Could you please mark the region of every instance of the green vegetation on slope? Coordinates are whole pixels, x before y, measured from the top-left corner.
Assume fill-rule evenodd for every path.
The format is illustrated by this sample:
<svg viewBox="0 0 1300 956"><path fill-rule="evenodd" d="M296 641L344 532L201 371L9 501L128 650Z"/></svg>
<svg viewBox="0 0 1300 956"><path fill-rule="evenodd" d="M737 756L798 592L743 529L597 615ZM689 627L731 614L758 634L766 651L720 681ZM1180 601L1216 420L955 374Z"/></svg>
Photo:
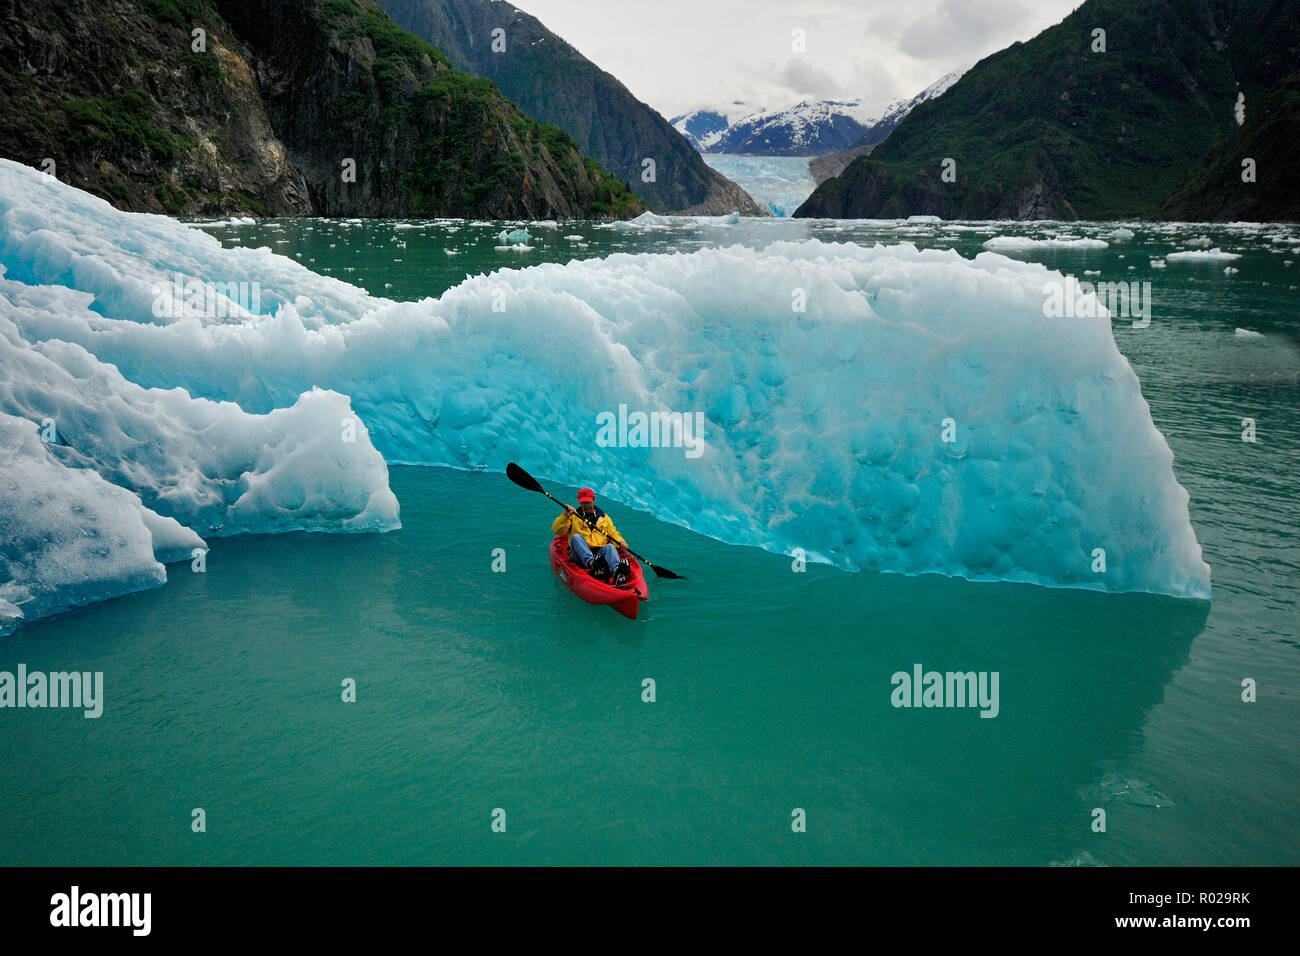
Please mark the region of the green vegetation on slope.
<svg viewBox="0 0 1300 956"><path fill-rule="evenodd" d="M126 145L148 150L162 160L175 160L197 144L194 139L173 133L153 121L153 103L139 91L132 90L110 99L103 99L83 97L63 100L62 106L78 137L113 146Z"/></svg>
<svg viewBox="0 0 1300 956"><path fill-rule="evenodd" d="M645 208L624 185L581 155L575 143L558 129L539 126L503 97L492 83L455 72L443 53L397 26L372 0L24 0L21 19L10 13L0 34L0 155L34 166L53 159L56 176L124 208L193 216L236 213L307 215L613 216L633 215ZM355 158L359 179L349 187L340 181L340 161ZM191 30L205 30L206 51L192 50Z"/></svg>
<svg viewBox="0 0 1300 956"><path fill-rule="evenodd" d="M1211 145L1225 140L1234 130L1232 110L1239 84L1249 99L1261 99L1287 62L1293 71L1300 26L1299 4L1282 5L1269 0L1090 0L1061 23L981 61L942 97L918 106L870 156L857 158L840 176L821 185L795 215L860 217L933 214L951 218L1120 218L1158 215L1168 196ZM955 182L941 179L945 159L955 162ZM1105 52L1093 50L1095 29L1105 30ZM1260 50L1257 37L1266 29L1270 36L1269 53Z"/></svg>
<svg viewBox="0 0 1300 956"><path fill-rule="evenodd" d="M1229 139L1213 149L1187 177L1162 208L1161 214L1169 219L1229 221L1300 221L1300 110L1300 73L1293 74L1261 103L1247 103L1246 124ZM1253 160L1255 181L1248 181L1243 174L1243 162Z"/></svg>
<svg viewBox="0 0 1300 956"><path fill-rule="evenodd" d="M399 27L378 7L364 0L326 0L319 19L327 35L349 42L367 40L375 53L373 72L381 101L377 105L355 88L335 98L330 111L329 144L339 148L351 143L361 150L374 140L378 128L418 131L413 152L396 173L396 193L402 197L406 215L515 215L522 211L512 205L532 189L543 174L574 191L573 215L598 218L632 215L646 208L624 184L582 155L576 142L556 126L538 124L507 100L492 81L456 71L440 50Z"/></svg>
<svg viewBox="0 0 1300 956"><path fill-rule="evenodd" d="M680 212L700 205L702 211L766 214L749 196L708 167L698 153L657 112L637 100L615 77L605 72L531 16L496 0L382 0L382 4L398 24L435 44L461 70L493 80L507 97L530 116L566 131L576 140L581 151L592 157L660 211ZM657 180L647 184L641 177L645 158L656 160ZM493 48L493 30L504 30L505 51Z"/></svg>

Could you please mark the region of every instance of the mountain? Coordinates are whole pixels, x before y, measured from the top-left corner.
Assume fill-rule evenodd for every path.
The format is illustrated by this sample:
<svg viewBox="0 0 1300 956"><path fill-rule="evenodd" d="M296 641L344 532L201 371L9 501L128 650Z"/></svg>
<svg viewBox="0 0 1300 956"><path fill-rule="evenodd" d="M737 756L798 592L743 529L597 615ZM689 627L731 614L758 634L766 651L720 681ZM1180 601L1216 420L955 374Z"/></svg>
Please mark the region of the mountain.
<svg viewBox="0 0 1300 956"><path fill-rule="evenodd" d="M704 151L715 153L768 156L816 156L840 150L860 142L874 119L857 101L803 101L787 109L752 113L732 123L711 141Z"/></svg>
<svg viewBox="0 0 1300 956"><path fill-rule="evenodd" d="M898 100L888 106L881 117L869 125L861 139L849 148L824 155L813 160L810 164L809 170L815 182L819 185L829 179L838 175L858 156L870 155L876 145L885 140L893 130L916 106L940 96L958 80L970 68L966 67L952 71L912 98L905 100Z"/></svg>
<svg viewBox="0 0 1300 956"><path fill-rule="evenodd" d="M951 71L910 99L900 99L890 104L879 118L871 123L856 147L872 146L884 141L903 119L922 103L938 98L950 88L969 70L969 66Z"/></svg>
<svg viewBox="0 0 1300 956"><path fill-rule="evenodd" d="M950 73L914 97L892 102L881 116L865 110L859 100L840 101L834 100L804 101L784 110L743 109L747 105L738 101L728 113L702 109L675 118L670 123L702 153L774 156L826 156L843 153L846 157L836 172L867 147L883 141L895 127L915 106L941 95L966 71L959 69Z"/></svg>
<svg viewBox="0 0 1300 956"><path fill-rule="evenodd" d="M743 190L706 165L697 153L660 114L634 97L616 78L599 68L535 18L500 0L382 0L383 6L398 24L442 50L457 69L493 80L509 98L535 119L556 125L573 137L584 151L622 179L657 212L720 214L738 211L746 215L766 214ZM646 159L654 160L654 182L643 182ZM504 42L504 51L494 52L494 39Z"/></svg>
<svg viewBox="0 0 1300 956"><path fill-rule="evenodd" d="M1248 104L1263 103L1300 64L1300 5L1279 0L1088 0L1059 24L982 60L940 97L918 105L870 155L857 158L840 175L820 185L795 215L807 217L891 217L925 213L949 218L1104 219L1162 215L1173 195L1214 150L1235 143L1234 105L1240 91ZM1106 52L1092 52L1094 30L1105 29ZM955 162L955 182L940 179L945 159ZM1265 115L1248 109L1245 136ZM1276 168L1292 170L1278 154Z"/></svg>
<svg viewBox="0 0 1300 956"><path fill-rule="evenodd" d="M40 168L48 157L57 177L110 200L120 208L183 215L466 216L512 218L605 217L634 214L645 207L622 184L580 153L577 143L557 128L539 125L506 99L492 83L455 71L440 52L395 26L374 0L0 0L0 155ZM192 52L192 30L204 30L205 49ZM355 181L344 181L347 160L355 161Z"/></svg>
<svg viewBox="0 0 1300 956"><path fill-rule="evenodd" d="M731 120L727 114L705 109L701 109L673 118L670 123L694 148L701 152L709 152L731 125Z"/></svg>

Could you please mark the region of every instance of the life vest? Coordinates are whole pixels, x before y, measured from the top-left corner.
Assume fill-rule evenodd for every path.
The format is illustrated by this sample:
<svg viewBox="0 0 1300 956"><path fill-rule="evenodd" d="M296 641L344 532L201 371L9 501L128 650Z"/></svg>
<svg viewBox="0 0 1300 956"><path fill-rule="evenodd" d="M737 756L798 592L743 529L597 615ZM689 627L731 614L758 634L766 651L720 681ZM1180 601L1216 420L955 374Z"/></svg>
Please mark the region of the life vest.
<svg viewBox="0 0 1300 956"><path fill-rule="evenodd" d="M593 550L599 549L612 540L617 545L622 543L622 539L609 516L597 506L593 505L594 513L594 529L580 510L575 516L565 512L555 519L552 526L552 533L567 535L580 534Z"/></svg>

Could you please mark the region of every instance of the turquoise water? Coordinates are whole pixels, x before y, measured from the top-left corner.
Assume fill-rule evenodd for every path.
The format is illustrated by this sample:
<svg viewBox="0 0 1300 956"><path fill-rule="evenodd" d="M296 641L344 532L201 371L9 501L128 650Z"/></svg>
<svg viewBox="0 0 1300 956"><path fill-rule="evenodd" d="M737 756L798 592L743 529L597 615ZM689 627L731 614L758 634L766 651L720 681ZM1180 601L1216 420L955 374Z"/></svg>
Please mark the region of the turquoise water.
<svg viewBox="0 0 1300 956"><path fill-rule="evenodd" d="M71 711L13 710L0 714L0 860L31 864L706 864L1293 864L1300 862L1297 599L1300 595L1300 431L1293 250L1238 230L1158 232L1135 227L1136 239L1091 252L1038 250L1033 256L1067 272L1152 281L1156 304L1149 329L1116 324L1116 340L1135 368L1191 498L1191 518L1214 573L1214 602L841 572L702 537L616 502L605 503L637 550L689 579L651 582L651 600L636 623L577 601L551 575L544 552L555 506L495 473L392 467L404 528L382 536L303 534L212 539L206 574L171 565L168 584L27 625L0 643L0 669L104 671L106 712L96 721ZM499 226L346 224L316 221L216 230L224 241L267 246L394 299L435 295L470 272L621 251L670 251L738 241L761 246L779 237L912 242L975 254L986 235L926 227L777 223L622 233L579 223L541 231L533 252L495 251ZM891 707L892 673L924 668L999 672L1000 713L987 720L975 710ZM1149 264L1200 234L1243 254L1231 276L1219 265ZM1259 442L1241 442L1241 418L1256 418ZM1258 702L1241 702L1242 679L1258 681ZM191 833L191 810L206 810L207 833ZM343 679L357 680L357 703L341 701ZM1107 810L1107 832L1091 831L1094 807ZM807 832L791 832L794 809L807 812ZM493 809L505 810L506 833L491 831ZM644 679L655 680L656 701L642 701ZM504 549L506 571L492 572L495 549Z"/></svg>

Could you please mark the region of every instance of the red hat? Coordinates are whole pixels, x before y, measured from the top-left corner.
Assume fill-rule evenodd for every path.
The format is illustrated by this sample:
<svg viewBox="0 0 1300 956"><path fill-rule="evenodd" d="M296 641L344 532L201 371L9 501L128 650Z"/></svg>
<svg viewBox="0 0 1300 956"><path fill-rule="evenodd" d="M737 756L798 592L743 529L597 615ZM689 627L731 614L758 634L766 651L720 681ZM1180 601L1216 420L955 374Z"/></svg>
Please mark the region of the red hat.
<svg viewBox="0 0 1300 956"><path fill-rule="evenodd" d="M595 496L594 491L589 488L581 488L577 494L577 500L580 502L594 502Z"/></svg>

